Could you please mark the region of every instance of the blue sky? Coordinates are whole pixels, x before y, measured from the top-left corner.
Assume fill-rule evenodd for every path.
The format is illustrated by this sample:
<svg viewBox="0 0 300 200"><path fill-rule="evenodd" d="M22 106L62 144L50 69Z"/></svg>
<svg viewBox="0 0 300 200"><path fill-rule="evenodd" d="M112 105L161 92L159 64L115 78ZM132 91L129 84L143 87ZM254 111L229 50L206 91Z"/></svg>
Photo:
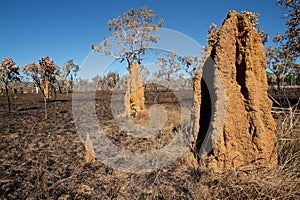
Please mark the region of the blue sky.
<svg viewBox="0 0 300 200"><path fill-rule="evenodd" d="M278 32L282 33L286 30L285 23L283 18L284 12L283 8L276 6L276 0L213 0L209 1L191 0L125 0L107 0L103 1L97 0L47 0L0 0L0 6L1 10L0 15L0 22L1 26L0 37L0 57L11 57L20 67L31 61L37 62L41 57L48 56L62 66L68 59L73 59L75 63L80 65L91 50L90 44L102 41L104 36L109 35L107 28L107 21L116 17L128 11L131 7L138 8L145 5L149 8L154 10L162 18L164 18L164 27L178 31L187 35L195 40L202 45L206 45L207 29L213 23L220 25L226 16L229 10L238 10L236 11L248 10L261 13L260 22L260 27L273 37ZM267 45L273 45L270 41Z"/></svg>

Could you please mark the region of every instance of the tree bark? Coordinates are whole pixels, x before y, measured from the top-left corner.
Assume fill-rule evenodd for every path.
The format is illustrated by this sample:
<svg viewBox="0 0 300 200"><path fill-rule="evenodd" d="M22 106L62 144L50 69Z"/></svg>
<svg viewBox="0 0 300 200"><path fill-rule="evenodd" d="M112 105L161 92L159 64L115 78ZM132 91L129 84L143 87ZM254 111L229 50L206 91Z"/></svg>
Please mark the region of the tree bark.
<svg viewBox="0 0 300 200"><path fill-rule="evenodd" d="M72 93L73 91L73 77L71 76L69 89L69 93Z"/></svg>
<svg viewBox="0 0 300 200"><path fill-rule="evenodd" d="M281 81L279 77L277 77L277 82L276 80L277 84L277 89L280 90Z"/></svg>
<svg viewBox="0 0 300 200"><path fill-rule="evenodd" d="M44 109L45 115L45 119L47 119L47 100L45 96L44 97Z"/></svg>
<svg viewBox="0 0 300 200"><path fill-rule="evenodd" d="M9 94L8 83L5 83L6 97L7 95L8 108L10 114L11 111L11 104Z"/></svg>

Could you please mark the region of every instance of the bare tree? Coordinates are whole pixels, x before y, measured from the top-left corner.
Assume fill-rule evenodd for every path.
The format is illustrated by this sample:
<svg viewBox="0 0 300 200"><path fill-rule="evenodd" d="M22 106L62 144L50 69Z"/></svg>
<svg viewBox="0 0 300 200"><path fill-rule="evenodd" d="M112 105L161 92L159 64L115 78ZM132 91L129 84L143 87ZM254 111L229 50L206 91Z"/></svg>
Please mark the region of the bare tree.
<svg viewBox="0 0 300 200"><path fill-rule="evenodd" d="M19 82L21 81L19 72L19 68L11 58L3 58L1 63L0 66L0 82L3 82L5 87L6 97L7 95L8 109L10 113L11 111L11 105L9 93L9 84L13 82Z"/></svg>
<svg viewBox="0 0 300 200"><path fill-rule="evenodd" d="M92 49L101 53L112 56L117 59L121 62L126 61L127 63L127 68L129 72L129 80L133 75L139 77L135 79L140 79L140 72L139 65L141 62L141 55L145 53L147 48L149 48L151 43L156 43L160 39L158 35L154 34L157 32L158 28L162 26L163 20L158 18L158 15L154 14L154 10L149 10L146 6L139 9L141 10L135 10L132 8L126 13L112 20L108 20L108 30L112 32L112 37L105 37L103 43L98 43L97 46L91 45ZM125 98L128 96L131 98L132 94L138 89L133 87L134 84L128 84L127 87ZM125 107L125 113L130 113L131 106L128 105L131 100L125 100L124 105ZM131 69L133 66L137 67L139 71L139 74L133 73ZM136 93L137 94L144 95L144 91ZM141 83L141 79L137 81Z"/></svg>

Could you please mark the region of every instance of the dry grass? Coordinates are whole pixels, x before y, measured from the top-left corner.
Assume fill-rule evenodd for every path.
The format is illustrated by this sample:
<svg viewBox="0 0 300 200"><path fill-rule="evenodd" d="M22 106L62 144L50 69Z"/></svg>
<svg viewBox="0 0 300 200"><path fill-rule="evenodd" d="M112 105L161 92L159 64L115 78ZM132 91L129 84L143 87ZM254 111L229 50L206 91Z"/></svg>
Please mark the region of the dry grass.
<svg viewBox="0 0 300 200"><path fill-rule="evenodd" d="M216 174L202 170L206 175L202 176L202 184L207 185L209 194L205 199L300 199L300 122L300 117L297 110L298 104L289 108L289 112L282 112L274 115L277 123L277 130L276 132L278 140L278 144L277 148L278 152L278 166L272 169L261 166L255 166L251 168L242 168L222 174Z"/></svg>
<svg viewBox="0 0 300 200"><path fill-rule="evenodd" d="M297 110L298 104L294 105L296 106L290 107L289 112L282 114L280 114L277 118L277 126L278 148L279 163L282 171L286 171L289 168L294 168L294 166L300 166L300 123L299 119L300 117Z"/></svg>

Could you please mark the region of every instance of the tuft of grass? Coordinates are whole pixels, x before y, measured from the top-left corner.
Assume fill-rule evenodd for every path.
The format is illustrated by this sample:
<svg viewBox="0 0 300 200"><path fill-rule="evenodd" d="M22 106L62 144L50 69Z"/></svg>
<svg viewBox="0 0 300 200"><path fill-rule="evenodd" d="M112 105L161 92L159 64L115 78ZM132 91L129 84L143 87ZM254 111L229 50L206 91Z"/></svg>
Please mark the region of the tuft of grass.
<svg viewBox="0 0 300 200"><path fill-rule="evenodd" d="M278 159L281 170L285 170L285 169L295 165L296 166L300 166L300 126L299 122L300 116L297 107L298 109L299 102L294 106L289 108L288 112L284 112L276 116L277 120L277 127L278 149Z"/></svg>
<svg viewBox="0 0 300 200"><path fill-rule="evenodd" d="M299 103L297 104L274 114L277 126L276 134L278 142L277 146L278 156L278 166L270 169L270 168L262 166L256 166L239 168L233 171L229 171L224 173L215 173L207 169L198 167L198 169L200 175L198 184L194 187L193 196L196 199L300 199L300 120Z"/></svg>

